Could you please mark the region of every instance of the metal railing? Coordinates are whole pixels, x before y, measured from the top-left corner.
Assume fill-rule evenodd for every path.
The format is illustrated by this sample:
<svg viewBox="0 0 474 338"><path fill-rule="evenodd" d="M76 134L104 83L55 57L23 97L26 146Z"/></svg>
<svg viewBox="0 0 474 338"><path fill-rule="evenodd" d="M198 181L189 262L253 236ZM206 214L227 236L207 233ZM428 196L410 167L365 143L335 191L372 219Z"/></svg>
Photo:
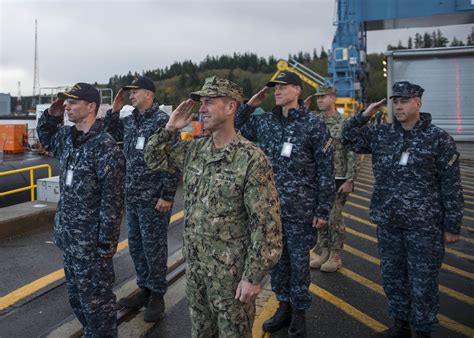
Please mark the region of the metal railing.
<svg viewBox="0 0 474 338"><path fill-rule="evenodd" d="M34 179L34 170L38 169L47 168L48 170L48 178L52 176L52 170L51 165L47 164L38 165L19 169L6 171L4 172L0 172L0 177L12 174L24 172L29 171L30 180L30 184L28 186L7 191L3 192L0 192L0 197L12 194L29 190L31 191L31 201L35 201L35 189L37 186Z"/></svg>

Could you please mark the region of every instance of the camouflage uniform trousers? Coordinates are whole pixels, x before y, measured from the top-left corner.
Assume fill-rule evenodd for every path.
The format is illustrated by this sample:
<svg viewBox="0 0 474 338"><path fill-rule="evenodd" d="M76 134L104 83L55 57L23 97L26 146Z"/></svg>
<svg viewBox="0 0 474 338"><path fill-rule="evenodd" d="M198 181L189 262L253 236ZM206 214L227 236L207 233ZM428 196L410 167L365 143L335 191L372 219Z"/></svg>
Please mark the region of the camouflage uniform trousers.
<svg viewBox="0 0 474 338"><path fill-rule="evenodd" d="M211 267L207 266L204 269L201 264L196 262L188 262L186 273L186 293L189 303L190 313L192 324L192 338L215 338L219 337L240 338L248 338L252 337L252 327L255 315L255 303L244 303L234 299L237 286L241 279L239 274L232 276L229 274L230 268L225 265Z"/></svg>
<svg viewBox="0 0 474 338"><path fill-rule="evenodd" d="M439 309L438 277L444 254L443 231L437 227L422 228L421 226L416 229L403 229L392 226L377 226L378 247L381 260L381 271L383 288L388 299L391 316L397 319L409 321L417 331L434 331L438 326L437 314Z"/></svg>
<svg viewBox="0 0 474 338"><path fill-rule="evenodd" d="M309 260L310 262L309 250L314 247L316 241L317 233L311 224L303 224L291 223L283 221L283 246L282 255L279 261L270 271L272 290L276 294L278 301L291 303L293 309L305 310L309 308L311 304L312 297L309 291L310 277L310 269Z"/></svg>
<svg viewBox="0 0 474 338"><path fill-rule="evenodd" d="M159 294L164 295L167 289L167 284L166 280L168 251L167 242L167 233L171 212L161 213L155 209L150 207L144 207L128 204L126 205L126 220L128 231L129 250L135 267L137 278L137 285L141 288L147 288Z"/></svg>
<svg viewBox="0 0 474 338"><path fill-rule="evenodd" d="M323 228L318 230L318 241L316 247L323 248L328 248L331 250L342 250L346 235L346 232L344 220L342 214L343 209L348 198L350 193L338 192L336 195L335 201L330 213L329 221L327 226Z"/></svg>
<svg viewBox="0 0 474 338"><path fill-rule="evenodd" d="M95 255L81 258L77 258L64 253L64 267L69 300L74 313L84 328L84 337L117 337L116 297L113 292L113 288L115 277L112 258L99 258Z"/></svg>

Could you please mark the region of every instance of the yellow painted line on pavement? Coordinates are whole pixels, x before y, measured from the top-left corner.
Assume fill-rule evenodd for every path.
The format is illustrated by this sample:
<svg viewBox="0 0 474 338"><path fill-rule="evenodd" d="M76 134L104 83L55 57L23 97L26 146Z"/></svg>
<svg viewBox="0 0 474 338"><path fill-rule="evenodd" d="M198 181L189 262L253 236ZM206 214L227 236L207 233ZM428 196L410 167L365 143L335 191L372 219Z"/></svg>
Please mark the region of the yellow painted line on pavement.
<svg viewBox="0 0 474 338"><path fill-rule="evenodd" d="M272 317L278 308L279 304L274 293L273 292L265 303L261 311L254 321L252 329L252 338L266 338L270 336L270 334L266 332L262 329L263 322Z"/></svg>
<svg viewBox="0 0 474 338"><path fill-rule="evenodd" d="M447 264L443 263L441 267L446 270L464 277L474 280L474 274ZM359 237L370 241L374 243L378 243L376 238L354 230L350 228L346 227L346 231L349 233Z"/></svg>
<svg viewBox="0 0 474 338"><path fill-rule="evenodd" d="M350 214L345 212L342 213L345 218L351 219L363 224L367 225L373 228L374 228L378 227L376 225L362 218ZM453 255L464 258L469 260L474 261L474 256L472 255L466 254L457 250L451 248L445 247L445 251Z"/></svg>
<svg viewBox="0 0 474 338"><path fill-rule="evenodd" d="M464 215L463 218L470 220L473 220L474 222L474 217L472 217ZM474 209L472 210L473 212L474 210ZM466 209L468 208L463 208ZM471 210L470 208L469 210Z"/></svg>
<svg viewBox="0 0 474 338"><path fill-rule="evenodd" d="M370 188L373 188L373 185L366 184L361 182L358 180L356 180L355 183L356 187L358 185Z"/></svg>
<svg viewBox="0 0 474 338"><path fill-rule="evenodd" d="M309 289L313 294L319 297L335 306L350 316L376 332L380 332L386 330L387 328L386 326L369 316L364 313L348 303L324 289L316 285L311 283Z"/></svg>
<svg viewBox="0 0 474 338"><path fill-rule="evenodd" d="M372 191L368 190L358 187L357 186L357 181L355 184L355 190L364 192L368 194L372 194Z"/></svg>
<svg viewBox="0 0 474 338"><path fill-rule="evenodd" d="M362 210L369 211L369 207L353 202L349 201L347 201L346 204ZM469 238L464 236L460 236L460 240L470 243L474 244L474 239ZM462 225L461 224L461 228L465 229L469 231L472 231L473 229L474 228Z"/></svg>
<svg viewBox="0 0 474 338"><path fill-rule="evenodd" d="M353 193L352 194L351 192L350 197L353 197L357 199L364 200L362 201L370 202L370 199L368 198L366 198L357 194Z"/></svg>
<svg viewBox="0 0 474 338"><path fill-rule="evenodd" d="M337 271L345 276L362 285L383 296L385 296L382 286L354 272L345 268L342 268ZM471 338L474 334L474 330L473 329L455 321L441 314L437 315L441 325L451 330L465 335Z"/></svg>
<svg viewBox="0 0 474 338"><path fill-rule="evenodd" d="M474 297L469 296L462 293L449 288L439 284L439 290L440 292L458 300L465 303L470 305L474 305ZM381 261L377 258L367 254L349 245L344 244L344 250L356 256L374 264L379 266Z"/></svg>
<svg viewBox="0 0 474 338"><path fill-rule="evenodd" d="M63 278L64 278L64 269L59 269L51 273L21 287L15 290L0 298L0 311L1 311L13 305L19 301L31 295L49 285ZM185 212L181 211L171 216L170 223L172 223L184 217L184 213ZM117 248L117 252L120 252L128 247L128 240L124 240L118 244Z"/></svg>

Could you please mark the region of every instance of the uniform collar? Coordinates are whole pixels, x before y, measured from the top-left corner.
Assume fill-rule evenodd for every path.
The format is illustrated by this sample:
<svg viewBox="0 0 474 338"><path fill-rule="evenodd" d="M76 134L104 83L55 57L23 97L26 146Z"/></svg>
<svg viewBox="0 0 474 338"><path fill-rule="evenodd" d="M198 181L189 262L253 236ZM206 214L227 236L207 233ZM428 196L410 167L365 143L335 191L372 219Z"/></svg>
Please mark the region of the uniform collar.
<svg viewBox="0 0 474 338"><path fill-rule="evenodd" d="M79 146L85 143L90 139L94 137L99 134L102 130L103 125L103 121L100 119L96 119L95 123L93 124L87 133L80 131L74 126L71 128L72 138L73 143L75 147Z"/></svg>
<svg viewBox="0 0 474 338"><path fill-rule="evenodd" d="M306 109L303 100L298 100L298 107L290 109L288 113L288 120L291 121L295 120L302 117L307 114L306 113ZM281 119L285 118L284 117L282 113L282 107L280 106L276 106L272 109L272 113L277 116Z"/></svg>
<svg viewBox="0 0 474 338"><path fill-rule="evenodd" d="M412 130L421 130L429 128L431 126L432 118L430 113L426 113L422 112L420 114L420 118L416 123ZM397 129L404 130L400 122L395 119L393 125L393 126L397 128Z"/></svg>
<svg viewBox="0 0 474 338"><path fill-rule="evenodd" d="M235 150L239 147L242 137L238 131L233 138L230 143L225 146L225 147L218 150L213 150L213 142L212 137L209 137L207 143L206 147L208 151L206 153L210 155L206 160L207 163L215 162L223 160L230 163L233 159L235 154Z"/></svg>
<svg viewBox="0 0 474 338"><path fill-rule="evenodd" d="M138 109L136 107L133 111L135 118L140 118L143 116L147 118L154 114L155 112L159 110L159 106L157 102L153 102L152 106L144 111L144 113L140 113Z"/></svg>

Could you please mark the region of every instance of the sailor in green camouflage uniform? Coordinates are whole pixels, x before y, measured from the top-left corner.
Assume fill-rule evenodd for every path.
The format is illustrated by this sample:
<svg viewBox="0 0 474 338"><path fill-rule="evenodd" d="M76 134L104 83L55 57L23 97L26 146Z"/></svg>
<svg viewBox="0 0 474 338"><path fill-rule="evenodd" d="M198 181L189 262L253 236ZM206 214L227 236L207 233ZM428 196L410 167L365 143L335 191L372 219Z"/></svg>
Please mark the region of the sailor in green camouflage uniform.
<svg viewBox="0 0 474 338"><path fill-rule="evenodd" d="M270 162L261 150L235 131L233 118L242 96L242 88L231 82L214 76L207 79L201 90L190 94L191 98L184 102L173 112L165 128L161 128L150 138L145 150L145 160L150 169L171 172L182 171L184 184L185 223L183 253L187 261L187 285L186 290L190 308L193 337L250 337L255 310L254 302L260 291L260 283L269 270L280 258L282 247L281 211ZM211 136L189 141L176 141L176 132L191 122L193 115L191 111L194 104L193 100L201 100L200 112L203 116L204 128L211 132Z"/></svg>
<svg viewBox="0 0 474 338"><path fill-rule="evenodd" d="M357 169L357 160L356 155L342 144L342 130L345 118L336 109L336 88L331 86L319 86L315 94L320 113L315 114L324 121L328 129L333 140L334 150L334 157L336 188L337 191L334 205L330 213L329 221L327 226L318 230L318 241L316 247L321 249L321 254L312 256L310 266L325 272L336 272L342 265L341 257L340 255L345 238L345 225L342 215L342 211L351 191L353 191L354 183L353 184Z"/></svg>

